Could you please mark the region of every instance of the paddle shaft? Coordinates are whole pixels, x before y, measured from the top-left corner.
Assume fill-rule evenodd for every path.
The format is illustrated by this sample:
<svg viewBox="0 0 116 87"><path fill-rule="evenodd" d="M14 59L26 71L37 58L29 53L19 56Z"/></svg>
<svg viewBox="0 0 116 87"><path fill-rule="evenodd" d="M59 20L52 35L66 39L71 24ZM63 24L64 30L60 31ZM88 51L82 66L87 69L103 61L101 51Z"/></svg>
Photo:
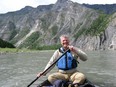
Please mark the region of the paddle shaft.
<svg viewBox="0 0 116 87"><path fill-rule="evenodd" d="M39 77L37 77L26 87L30 87Z"/></svg>
<svg viewBox="0 0 116 87"><path fill-rule="evenodd" d="M35 78L27 87L29 87L38 79L50 69L53 65L57 63L57 61L69 51L69 49L65 51L57 60L53 62L54 63L50 65L52 66L50 66L45 70L44 70L40 76Z"/></svg>

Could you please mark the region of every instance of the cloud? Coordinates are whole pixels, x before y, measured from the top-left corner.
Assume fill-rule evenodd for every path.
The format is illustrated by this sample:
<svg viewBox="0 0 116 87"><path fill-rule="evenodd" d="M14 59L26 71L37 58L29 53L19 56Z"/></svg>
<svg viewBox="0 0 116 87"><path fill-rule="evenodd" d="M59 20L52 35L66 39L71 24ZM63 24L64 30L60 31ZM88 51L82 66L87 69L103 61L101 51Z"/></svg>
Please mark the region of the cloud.
<svg viewBox="0 0 116 87"><path fill-rule="evenodd" d="M25 7L25 6L29 6L36 7L40 5L44 5L53 4L58 1L56 0L0 0L0 13L6 13L6 12L19 10ZM70 0L78 3L82 3L97 4L107 4L105 3L112 4L114 1L116 4L115 0L104 0L106 1L102 0Z"/></svg>
<svg viewBox="0 0 116 87"><path fill-rule="evenodd" d="M44 5L49 4L53 4L57 2L57 0L37 0L42 3L39 4Z"/></svg>
<svg viewBox="0 0 116 87"><path fill-rule="evenodd" d="M8 11L13 11L18 10L24 7L26 6L24 5L29 5L33 6L37 4L31 0L30 1L26 0L1 0L0 5L0 12L5 11L3 12Z"/></svg>
<svg viewBox="0 0 116 87"><path fill-rule="evenodd" d="M0 13L4 13L10 11L15 11L20 9L26 6L29 6L36 7L40 5L44 5L54 3L58 0L54 1L56 0L45 0L47 1L43 0L0 0Z"/></svg>

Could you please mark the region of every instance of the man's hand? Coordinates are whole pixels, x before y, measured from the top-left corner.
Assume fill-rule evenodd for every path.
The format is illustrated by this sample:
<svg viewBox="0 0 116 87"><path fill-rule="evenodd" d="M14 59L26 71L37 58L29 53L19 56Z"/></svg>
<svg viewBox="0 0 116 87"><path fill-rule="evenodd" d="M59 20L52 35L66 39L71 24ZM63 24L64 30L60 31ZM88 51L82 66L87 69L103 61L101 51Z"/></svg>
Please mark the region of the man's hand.
<svg viewBox="0 0 116 87"><path fill-rule="evenodd" d="M70 50L70 51L74 51L74 46L68 46Z"/></svg>
<svg viewBox="0 0 116 87"><path fill-rule="evenodd" d="M44 72L39 72L37 75L37 77L39 77L43 75L43 76L47 75L42 73Z"/></svg>

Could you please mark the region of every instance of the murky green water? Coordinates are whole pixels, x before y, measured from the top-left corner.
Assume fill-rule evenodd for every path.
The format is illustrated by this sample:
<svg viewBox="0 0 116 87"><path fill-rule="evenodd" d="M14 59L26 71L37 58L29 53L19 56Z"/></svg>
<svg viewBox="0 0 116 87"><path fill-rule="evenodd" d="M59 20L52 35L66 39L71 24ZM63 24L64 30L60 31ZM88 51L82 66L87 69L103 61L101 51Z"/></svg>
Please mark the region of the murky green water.
<svg viewBox="0 0 116 87"><path fill-rule="evenodd" d="M0 87L27 87L28 84L35 79L38 72L42 71L47 63L47 62L52 55L54 51L43 51L45 52L40 52L24 53L10 54L0 55ZM80 63L78 69L78 70L84 73L90 81L91 81L99 87L116 87L116 51L89 51L85 53L87 53L89 58L88 61L84 62L80 61ZM47 78L47 76L43 77L45 78L42 77L37 80L31 87L36 87L36 85ZM51 72L55 72L57 70L55 69Z"/></svg>

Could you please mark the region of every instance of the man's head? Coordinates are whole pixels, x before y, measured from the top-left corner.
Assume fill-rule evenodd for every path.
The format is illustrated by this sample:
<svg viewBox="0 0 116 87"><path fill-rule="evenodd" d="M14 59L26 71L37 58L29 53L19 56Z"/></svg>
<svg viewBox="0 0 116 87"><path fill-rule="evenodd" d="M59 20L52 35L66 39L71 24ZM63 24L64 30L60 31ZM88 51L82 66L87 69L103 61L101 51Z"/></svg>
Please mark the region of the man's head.
<svg viewBox="0 0 116 87"><path fill-rule="evenodd" d="M69 43L70 43L69 39L67 35L61 35L60 38L61 45L66 49L68 49Z"/></svg>

